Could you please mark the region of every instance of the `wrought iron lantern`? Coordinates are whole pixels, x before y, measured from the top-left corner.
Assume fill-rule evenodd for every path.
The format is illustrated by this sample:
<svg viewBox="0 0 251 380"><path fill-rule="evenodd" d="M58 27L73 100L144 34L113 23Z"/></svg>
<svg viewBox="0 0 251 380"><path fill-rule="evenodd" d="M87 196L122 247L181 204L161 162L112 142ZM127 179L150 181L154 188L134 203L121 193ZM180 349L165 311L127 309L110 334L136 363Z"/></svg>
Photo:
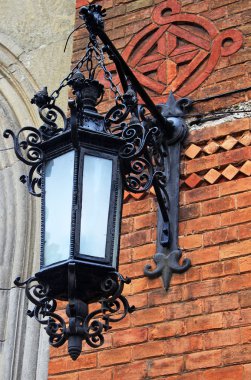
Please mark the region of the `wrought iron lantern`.
<svg viewBox="0 0 251 380"><path fill-rule="evenodd" d="M118 273L119 242L123 193L124 189L135 193L144 192L154 187L159 206L158 227L158 252L153 259L158 266L153 271L149 264L145 269L145 275L152 277L162 276L166 290L173 272L182 273L190 267L190 261L186 259L179 265L181 253L178 247L178 198L180 145L187 132L183 117L192 101L185 98L176 101L171 92L167 103L156 106L147 94L105 33L103 19L105 12L98 4L80 8L80 16L83 20L89 33L89 41L83 57L55 91L50 96L45 88L38 92L31 101L37 106L43 125L39 128L25 127L16 135L10 130L4 131L4 137L13 137L15 153L20 160L30 167L29 175L20 177L22 182L27 184L30 194L41 197L42 205L41 228L41 264L40 271L23 283L18 277L14 283L18 286L25 286L28 299L36 306L27 314L45 325L51 346L60 347L67 339L69 353L74 361L81 352L83 339L93 348L102 345L104 341L103 332L111 328L110 324L120 320L134 310L122 294L124 284L130 282L130 278L125 278ZM97 108L104 95L104 86L94 78L98 70L104 71L105 79L110 83L110 93L114 95L114 103L104 116L97 112ZM61 90L65 85L71 88L73 96L69 101L69 117L55 104ZM122 89L121 93L105 63L106 54L115 63ZM57 300L69 301L66 310L69 320L68 325L56 311ZM96 311L88 312L88 305L97 302L101 305ZM145 104L138 102L139 95Z"/></svg>

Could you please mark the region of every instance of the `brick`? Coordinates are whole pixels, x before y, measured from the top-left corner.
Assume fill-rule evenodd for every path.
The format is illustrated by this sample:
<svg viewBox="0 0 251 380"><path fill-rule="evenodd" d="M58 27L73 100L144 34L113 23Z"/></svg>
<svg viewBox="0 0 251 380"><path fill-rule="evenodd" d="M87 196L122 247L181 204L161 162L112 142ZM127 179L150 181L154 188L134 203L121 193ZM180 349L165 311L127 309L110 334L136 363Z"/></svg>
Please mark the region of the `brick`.
<svg viewBox="0 0 251 380"><path fill-rule="evenodd" d="M240 331L241 333L241 342L244 343L251 343L251 326L244 326L246 327L241 327Z"/></svg>
<svg viewBox="0 0 251 380"><path fill-rule="evenodd" d="M197 315L202 314L203 310L202 305L202 300L198 300L194 301L186 302L175 303L168 305L166 309L167 317L168 320L183 318L194 315Z"/></svg>
<svg viewBox="0 0 251 380"><path fill-rule="evenodd" d="M237 204L238 208L242 208L244 207L251 206L251 193L249 190L249 192L238 194L236 196Z"/></svg>
<svg viewBox="0 0 251 380"><path fill-rule="evenodd" d="M215 155L206 156L189 161L185 163L185 174L189 174L197 172L208 169L210 169L219 165L218 162L218 158L219 154L213 154Z"/></svg>
<svg viewBox="0 0 251 380"><path fill-rule="evenodd" d="M121 229L121 234L126 234L130 232L132 232L133 228L133 219L131 218L126 218L128 219L122 218Z"/></svg>
<svg viewBox="0 0 251 380"><path fill-rule="evenodd" d="M229 294L219 295L211 297L204 299L204 311L206 314L210 313L214 313L220 311L236 309L239 307L239 303L238 294L232 293L234 294Z"/></svg>
<svg viewBox="0 0 251 380"><path fill-rule="evenodd" d="M202 217L187 221L185 230L186 234L192 234L203 231L211 230L216 228L220 226L220 216L218 215L212 215L208 216Z"/></svg>
<svg viewBox="0 0 251 380"><path fill-rule="evenodd" d="M128 12L131 12L135 10L151 6L153 2L153 0L137 0L133 2L128 4L126 8L127 13Z"/></svg>
<svg viewBox="0 0 251 380"><path fill-rule="evenodd" d="M204 176L204 178L208 183L213 184L220 178L221 174L221 173L214 169L210 169Z"/></svg>
<svg viewBox="0 0 251 380"><path fill-rule="evenodd" d="M59 376L48 377L48 380L79 380L79 376L78 373L72 373L72 372L69 374L67 374Z"/></svg>
<svg viewBox="0 0 251 380"><path fill-rule="evenodd" d="M237 14L231 17L228 17L227 21L225 20L219 20L217 23L216 21L216 26L221 30L223 30L227 28L234 27L238 26L242 24L242 19L241 14Z"/></svg>
<svg viewBox="0 0 251 380"><path fill-rule="evenodd" d="M134 326L138 326L147 325L158 322L163 321L165 318L165 308L163 307L157 307L148 309L140 310L136 310L132 315L132 322Z"/></svg>
<svg viewBox="0 0 251 380"><path fill-rule="evenodd" d="M222 361L221 356L221 351L219 350L213 350L215 351L210 351L187 354L186 361L185 365L187 370L192 370L200 368L206 368L214 366L220 366Z"/></svg>
<svg viewBox="0 0 251 380"><path fill-rule="evenodd" d="M105 5L106 10L107 10L106 15L106 23L107 21L107 20L113 18L111 19L116 18L125 14L126 8L126 6L122 4L115 7L113 7L113 1L114 0L108 0ZM110 8L109 5L108 6L109 1L110 1ZM109 8L111 9L107 9L108 8ZM110 32L109 35L110 37Z"/></svg>
<svg viewBox="0 0 251 380"><path fill-rule="evenodd" d="M146 228L151 227L155 227L157 222L157 218L155 213L150 213L148 214L137 216L134 218L134 226L135 230L145 229Z"/></svg>
<svg viewBox="0 0 251 380"><path fill-rule="evenodd" d="M54 347L50 347L50 359L57 357L64 356L68 354L68 349L67 344L65 344L60 347L56 348Z"/></svg>
<svg viewBox="0 0 251 380"><path fill-rule="evenodd" d="M222 171L221 175L225 177L226 179L231 180L239 173L239 169L235 168L233 165L229 165Z"/></svg>
<svg viewBox="0 0 251 380"><path fill-rule="evenodd" d="M200 141L207 141L214 138L218 138L224 136L224 137L229 134L242 131L249 130L249 120L248 118L238 119L238 123L237 124L235 120L233 121L225 122L220 124L216 126L207 126L199 130L195 130L190 132L187 141L195 142ZM222 5L222 0L221 1L220 5L221 3ZM219 5L218 1L217 4Z"/></svg>
<svg viewBox="0 0 251 380"><path fill-rule="evenodd" d="M182 9L184 12L200 14L208 10L208 3L206 3L202 2L204 3L194 4L189 4L183 7ZM197 8L196 6L197 4Z"/></svg>
<svg viewBox="0 0 251 380"><path fill-rule="evenodd" d="M124 348L118 348L116 349L103 351L98 353L98 358L99 366L103 367L104 366L108 366L116 364L130 362L131 360L131 350L126 347Z"/></svg>
<svg viewBox="0 0 251 380"><path fill-rule="evenodd" d="M188 187L193 188L197 186L202 180L202 178L198 175L194 173L192 173L189 177L185 179L185 183Z"/></svg>
<svg viewBox="0 0 251 380"><path fill-rule="evenodd" d="M231 150L237 143L238 142L233 136L229 135L225 138L225 139L221 145L222 148L226 150Z"/></svg>
<svg viewBox="0 0 251 380"><path fill-rule="evenodd" d="M203 349L203 341L202 336L198 335L194 335L196 336L188 336L177 338L172 339L168 339L166 343L166 353L169 355L182 354L187 352L191 352L201 350Z"/></svg>
<svg viewBox="0 0 251 380"><path fill-rule="evenodd" d="M180 320L181 321L171 321L166 323L156 324L152 326L149 330L149 338L152 339L157 339L171 337L177 336L184 335L185 331L185 326L184 321Z"/></svg>
<svg viewBox="0 0 251 380"><path fill-rule="evenodd" d="M247 222L251 220L251 207L247 208L234 211L228 213L222 214L221 221L221 225L224 226L237 224Z"/></svg>
<svg viewBox="0 0 251 380"><path fill-rule="evenodd" d="M180 221L178 225L179 235L184 235L185 231L186 222L184 221Z"/></svg>
<svg viewBox="0 0 251 380"><path fill-rule="evenodd" d="M243 370L242 366L229 366L231 367L222 368L210 369L203 372L203 380L224 380L222 379L229 380L237 380L242 379Z"/></svg>
<svg viewBox="0 0 251 380"><path fill-rule="evenodd" d="M246 364L242 367L244 367L244 375L243 380L249 380L251 377L251 364Z"/></svg>
<svg viewBox="0 0 251 380"><path fill-rule="evenodd" d="M224 5L233 3L237 0L221 0L220 4L217 0L213 0L211 4L211 8L213 9L215 8L222 7Z"/></svg>
<svg viewBox="0 0 251 380"><path fill-rule="evenodd" d="M86 354L80 355L77 361L72 361L72 360L69 356L51 360L49 363L49 375L56 374L82 369L86 369L96 367L97 361L97 355L98 354L95 353L91 354Z"/></svg>
<svg viewBox="0 0 251 380"><path fill-rule="evenodd" d="M131 326L131 320L130 315L127 315L126 317L118 322L115 323L111 322L112 330L112 331L119 330L127 328L130 328ZM127 296L126 292L123 292L123 295L126 296Z"/></svg>
<svg viewBox="0 0 251 380"><path fill-rule="evenodd" d="M228 260L228 263L224 262L225 263L215 263L207 265L202 268L202 279L214 278L228 275L229 274L237 273L239 272L239 268L237 260L233 261Z"/></svg>
<svg viewBox="0 0 251 380"><path fill-rule="evenodd" d="M131 257L132 255L132 249L128 248L129 249L120 249L120 254L119 258L120 264L123 264L128 263L132 261Z"/></svg>
<svg viewBox="0 0 251 380"><path fill-rule="evenodd" d="M193 251L194 252L189 252L189 255L187 255L191 260L192 264L195 265L207 263L217 261L219 260L219 247L215 246L216 247L209 247Z"/></svg>
<svg viewBox="0 0 251 380"><path fill-rule="evenodd" d="M251 147L247 146L249 147L245 147L222 153L219 153L218 156L218 164L221 165L233 164L234 163L242 162L247 159L251 158Z"/></svg>
<svg viewBox="0 0 251 380"><path fill-rule="evenodd" d="M229 311L225 311L223 314L223 327L226 328L237 327L244 324L243 323L241 313L239 309L237 310Z"/></svg>
<svg viewBox="0 0 251 380"><path fill-rule="evenodd" d="M160 278L150 279L147 277L142 277L144 278L135 279L133 280L132 285L132 290L133 294L139 293L146 290L160 288L158 287L162 286Z"/></svg>
<svg viewBox="0 0 251 380"><path fill-rule="evenodd" d="M81 6L88 5L88 0L77 0L76 3L76 8L79 8Z"/></svg>
<svg viewBox="0 0 251 380"><path fill-rule="evenodd" d="M191 144L188 149L187 148L185 152L184 153L185 155L190 158L194 158L200 153L201 149L200 147L194 144Z"/></svg>
<svg viewBox="0 0 251 380"><path fill-rule="evenodd" d="M205 349L209 349L227 346L239 344L240 342L240 333L239 329L226 329L228 330L215 331L204 334L204 339Z"/></svg>
<svg viewBox="0 0 251 380"><path fill-rule="evenodd" d="M251 286L251 278L250 273L245 273L247 274L244 274L229 276L228 277L223 279L222 282L222 292L228 292L241 290Z"/></svg>
<svg viewBox="0 0 251 380"><path fill-rule="evenodd" d="M229 14L238 13L240 12L240 10L242 11L250 9L250 3L245 1L246 0L240 0L237 4L236 2L229 5L228 4L228 8Z"/></svg>
<svg viewBox="0 0 251 380"><path fill-rule="evenodd" d="M229 194L233 194L245 191L251 190L251 178L244 178L234 181L223 183L220 184L219 187L220 196L228 195Z"/></svg>
<svg viewBox="0 0 251 380"><path fill-rule="evenodd" d="M238 239L238 230L239 232L238 226L234 226L234 227L225 228L218 230L208 232L203 235L203 239L205 247L206 246L215 245L220 243L224 243L236 240Z"/></svg>
<svg viewBox="0 0 251 380"><path fill-rule="evenodd" d="M224 17L227 17L227 6L216 9L212 10L214 11L209 11L204 13L203 16L210 19L211 20L215 20L220 19Z"/></svg>
<svg viewBox="0 0 251 380"><path fill-rule="evenodd" d="M220 148L219 144L218 144L214 141L212 141L204 147L203 150L205 152L208 154L212 154L216 153L219 148Z"/></svg>
<svg viewBox="0 0 251 380"><path fill-rule="evenodd" d="M249 240L245 240L240 242L223 245L220 246L220 250L219 251L220 255L220 259L226 259L231 257L235 257L250 254L251 252L251 244Z"/></svg>
<svg viewBox="0 0 251 380"><path fill-rule="evenodd" d="M220 197L219 196L219 185L212 185L214 186L203 187L198 189L194 189L186 192L185 195L185 204L188 204L201 201L211 199Z"/></svg>
<svg viewBox="0 0 251 380"><path fill-rule="evenodd" d="M208 201L202 203L202 215L209 215L223 211L230 210L235 208L235 204L234 197L232 196L228 197L225 197Z"/></svg>
<svg viewBox="0 0 251 380"><path fill-rule="evenodd" d="M190 266L189 271L185 272L185 281L183 282L190 282L201 281L201 267ZM175 276L174 278L176 278Z"/></svg>
<svg viewBox="0 0 251 380"><path fill-rule="evenodd" d="M251 237L251 223L247 223L247 224L240 225L238 226L239 232L239 237L240 241L242 239L246 239Z"/></svg>
<svg viewBox="0 0 251 380"><path fill-rule="evenodd" d="M107 380L113 380L113 372L112 368L104 369L104 368L102 369L98 369L87 371L81 372L80 371L78 376L79 376L77 380L87 380L85 379L91 380L95 380L99 378L103 377ZM69 380L72 380L70 377Z"/></svg>
<svg viewBox="0 0 251 380"><path fill-rule="evenodd" d="M243 257L239 258L239 268L241 273L244 272L246 272L251 271L251 256L246 256L248 257ZM251 246L251 241L250 244Z"/></svg>
<svg viewBox="0 0 251 380"><path fill-rule="evenodd" d="M138 277L143 275L143 271L144 267L148 261L149 260L144 260L146 261L140 261L128 264L120 265L120 271L124 277L129 277L133 278Z"/></svg>
<svg viewBox="0 0 251 380"><path fill-rule="evenodd" d="M243 325L248 324L250 324L251 322L251 308L245 308L247 309L242 309L241 312L241 317L242 323Z"/></svg>
<svg viewBox="0 0 251 380"><path fill-rule="evenodd" d="M168 292L165 291L165 289L161 289L157 291L152 291L149 295L149 306L153 306L163 304L168 304L174 302L180 301L182 299L182 295L181 288L178 286L171 286L168 290Z"/></svg>
<svg viewBox="0 0 251 380"><path fill-rule="evenodd" d="M141 359L153 357L157 356L161 356L165 354L165 345L163 341L152 341L154 342L149 342L132 347L132 355L133 359Z"/></svg>
<svg viewBox="0 0 251 380"><path fill-rule="evenodd" d="M199 217L200 215L200 205L198 204L190 204L192 205L188 205L181 207L180 206L179 213L179 219L180 221L185 220L187 220Z"/></svg>
<svg viewBox="0 0 251 380"><path fill-rule="evenodd" d="M123 216L130 216L137 215L149 212L153 210L153 200L150 198L145 198L147 199L136 201L132 201L123 205Z"/></svg>
<svg viewBox="0 0 251 380"><path fill-rule="evenodd" d="M180 237L179 240L179 244L181 249L192 249L201 247L203 243L203 235L201 234L195 234L197 235L184 236Z"/></svg>
<svg viewBox="0 0 251 380"><path fill-rule="evenodd" d="M133 260L140 260L146 258L152 258L153 256L156 252L156 244L145 244L143 245L138 247L134 247L132 254Z"/></svg>
<svg viewBox="0 0 251 380"><path fill-rule="evenodd" d="M223 349L222 354L223 363L226 364L239 363L244 362L248 362L250 361L251 351L251 345L241 345L243 346L239 346L231 347Z"/></svg>
<svg viewBox="0 0 251 380"><path fill-rule="evenodd" d="M242 145L247 146L251 144L251 136L250 131L246 131L246 133L245 131L239 139L239 141Z"/></svg>
<svg viewBox="0 0 251 380"><path fill-rule="evenodd" d="M145 378L147 373L147 364L144 360L139 362L129 363L125 365L120 366L116 366L114 369L114 376L113 380L120 380L130 378L128 379L135 380L141 380Z"/></svg>
<svg viewBox="0 0 251 380"><path fill-rule="evenodd" d="M173 358L168 358L155 360L154 359L150 365L149 372L149 376L153 377L160 376L169 375L181 372L183 368L183 358L181 357L177 357Z"/></svg>
<svg viewBox="0 0 251 380"><path fill-rule="evenodd" d="M222 328L223 323L222 318L222 313L214 313L216 314L203 315L201 316L191 317L186 320L186 327L187 333L203 331L220 328Z"/></svg>
<svg viewBox="0 0 251 380"><path fill-rule="evenodd" d="M145 19L150 17L151 13L151 9L149 8L145 9L144 9L137 12L133 12L129 14L124 15L116 18L117 19L113 19L113 24L114 28L120 27L124 25L137 22L137 20L140 20Z"/></svg>
<svg viewBox="0 0 251 380"><path fill-rule="evenodd" d="M127 329L126 332L124 330L116 332L112 335L113 346L116 347L132 344L142 343L147 341L148 333L148 329L146 328L136 328L132 329Z"/></svg>
<svg viewBox="0 0 251 380"><path fill-rule="evenodd" d="M130 296L127 297L128 301L130 305L135 305L135 306L137 309L148 306L148 295L146 292L145 294L139 293L141 294L137 294Z"/></svg>
<svg viewBox="0 0 251 380"><path fill-rule="evenodd" d="M120 243L122 248L135 247L139 245L145 244L151 242L152 236L152 232L149 228L148 230L142 230L132 233L124 235L121 236Z"/></svg>
<svg viewBox="0 0 251 380"><path fill-rule="evenodd" d="M240 306L242 307L246 307L251 306L251 290L247 289L244 291L239 293L240 302Z"/></svg>
<svg viewBox="0 0 251 380"><path fill-rule="evenodd" d="M190 372L181 374L172 376L171 380L207 380L202 378L203 374L204 371L192 371Z"/></svg>

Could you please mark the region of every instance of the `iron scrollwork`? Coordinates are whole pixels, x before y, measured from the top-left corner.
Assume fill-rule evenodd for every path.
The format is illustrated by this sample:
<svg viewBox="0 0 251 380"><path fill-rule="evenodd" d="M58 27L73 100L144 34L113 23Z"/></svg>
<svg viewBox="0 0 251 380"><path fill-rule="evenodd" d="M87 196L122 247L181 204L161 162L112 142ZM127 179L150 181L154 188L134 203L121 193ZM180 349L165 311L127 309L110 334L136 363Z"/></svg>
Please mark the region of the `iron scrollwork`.
<svg viewBox="0 0 251 380"><path fill-rule="evenodd" d="M104 295L99 301L100 309L88 313L88 305L84 302L74 297L76 280L75 273L75 263L69 263L68 268L69 302L66 308L66 313L69 318L68 326L61 316L55 313L57 306L57 301L48 295L50 290L49 286L40 281L36 276L32 277L21 283L19 276L14 282L16 286L21 287L25 286L26 295L29 300L35 305L33 310L27 310L27 315L34 318L41 324L45 326L46 333L49 335L49 342L52 347L61 347L68 339L68 351L72 359L76 360L80 354L82 349L82 341L85 340L88 345L94 348L102 346L104 342L104 333L112 328L111 324L122 320L128 313L132 313L136 307L130 306L127 300L122 294L124 288L124 284L128 284L131 280L116 272L112 272L101 282L100 287Z"/></svg>
<svg viewBox="0 0 251 380"><path fill-rule="evenodd" d="M146 191L153 185L159 205L158 232L159 230L157 245L158 253L153 257L157 269L152 269L151 265L147 265L144 270L144 274L150 278L162 276L164 286L167 291L173 273L182 273L189 269L191 262L186 258L180 266L179 261L182 255L178 245L178 213L179 201L178 197L179 191L179 165L181 144L188 132L183 118L191 103L190 99L184 98L176 101L172 93L170 93L167 103L157 106L161 114L165 117L166 123L164 127L160 128L156 120L146 115L147 106L139 106L135 100L137 98L135 92L130 88L124 96L124 102L113 107L105 116L105 125L108 131L124 140L125 144L121 150L120 155L122 163L122 169L125 189L134 193L140 193ZM126 121L131 117L130 122Z"/></svg>
<svg viewBox="0 0 251 380"><path fill-rule="evenodd" d="M31 126L24 127L15 135L13 131L9 129L5 130L3 136L6 138L12 137L14 145L14 150L16 155L19 160L30 167L29 175L23 175L20 177L20 181L27 184L28 190L32 195L39 197L41 196L41 176L42 164L45 158L44 152L42 146L43 142L66 130L68 126L68 121L63 111L59 107L55 105L53 98L48 95L47 89L45 86L42 90L35 94L30 102L37 105L40 117L43 122L39 129ZM61 119L62 128L59 125L58 119L60 115Z"/></svg>

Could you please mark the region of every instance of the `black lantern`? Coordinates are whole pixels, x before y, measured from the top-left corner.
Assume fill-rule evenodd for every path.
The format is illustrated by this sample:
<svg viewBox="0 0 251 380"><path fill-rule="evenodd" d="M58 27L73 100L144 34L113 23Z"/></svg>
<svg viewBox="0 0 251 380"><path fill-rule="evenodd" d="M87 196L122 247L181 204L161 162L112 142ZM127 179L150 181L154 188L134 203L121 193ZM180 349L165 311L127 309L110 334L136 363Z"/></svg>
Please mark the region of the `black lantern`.
<svg viewBox="0 0 251 380"><path fill-rule="evenodd" d="M124 278L117 272L118 266L121 214L124 189L135 193L144 192L154 186L159 206L158 237L158 253L153 257L158 267L153 271L149 265L145 268L145 274L152 278L162 275L166 290L173 272L182 273L190 267L190 261L186 260L180 265L181 252L178 247L178 192L180 144L186 134L186 127L182 118L186 109L192 103L187 99L175 100L171 93L167 103L156 107L103 30L103 17L105 13L100 6L92 5L80 9L80 16L84 21L89 32L90 38L83 57L55 91L49 96L46 88L37 93L31 101L38 107L43 124L40 128L25 127L15 136L11 130L5 130L4 137L12 136L17 157L31 168L28 176L22 176L20 181L27 183L30 194L41 197L42 203L41 238L41 265L39 273L24 282L14 281L17 286L26 285L26 295L36 307L27 314L46 326L51 345L59 347L68 339L70 356L75 360L81 352L83 339L93 348L102 345L104 341L103 332L111 328L110 323L118 321L134 310L122 294L124 284L130 282L130 278ZM97 107L103 96L104 88L94 77L97 69L101 69L110 85L110 93L114 95L114 106L104 115L98 114ZM65 86L71 87L74 98L69 101L69 117L55 104L61 90ZM123 90L121 94L105 64L105 53L115 62ZM68 301L66 312L69 318L69 325L56 312L57 300ZM88 313L88 304L100 302L100 309ZM138 94L146 104L138 105Z"/></svg>
<svg viewBox="0 0 251 380"><path fill-rule="evenodd" d="M76 106L84 113L78 117L78 128L74 136L74 128L56 135L40 145L44 155L42 167L42 224L41 269L37 277L50 286L50 296L64 300L68 299L67 276L69 263L74 264L76 268L76 280L77 284L75 297L88 303L98 299L103 295L100 287L100 283L106 274L118 270L118 254L123 188L119 157L119 151L123 145L123 140L104 132L104 118L98 114L95 108L98 98L103 94L103 86L96 81L85 81L83 74L77 71L69 82L76 94L76 101L70 104L72 108Z"/></svg>

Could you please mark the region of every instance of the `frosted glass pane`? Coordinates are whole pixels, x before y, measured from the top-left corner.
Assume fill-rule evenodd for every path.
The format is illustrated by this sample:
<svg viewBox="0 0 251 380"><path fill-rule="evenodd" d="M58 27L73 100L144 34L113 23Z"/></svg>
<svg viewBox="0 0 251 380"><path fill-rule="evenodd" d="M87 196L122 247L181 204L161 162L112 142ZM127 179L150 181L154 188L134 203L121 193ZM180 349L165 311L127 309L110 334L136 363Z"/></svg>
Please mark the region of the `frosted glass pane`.
<svg viewBox="0 0 251 380"><path fill-rule="evenodd" d="M70 250L71 215L72 207L73 172L74 166L74 152L72 151L51 160L46 164L45 173L45 237L44 260L44 265L49 265L56 262L68 259Z"/></svg>
<svg viewBox="0 0 251 380"><path fill-rule="evenodd" d="M85 155L84 160L83 183L82 208L81 221L80 252L82 254L98 257L105 258L105 252L107 233L107 227L109 208L111 187L112 169L112 160L86 155Z"/></svg>

